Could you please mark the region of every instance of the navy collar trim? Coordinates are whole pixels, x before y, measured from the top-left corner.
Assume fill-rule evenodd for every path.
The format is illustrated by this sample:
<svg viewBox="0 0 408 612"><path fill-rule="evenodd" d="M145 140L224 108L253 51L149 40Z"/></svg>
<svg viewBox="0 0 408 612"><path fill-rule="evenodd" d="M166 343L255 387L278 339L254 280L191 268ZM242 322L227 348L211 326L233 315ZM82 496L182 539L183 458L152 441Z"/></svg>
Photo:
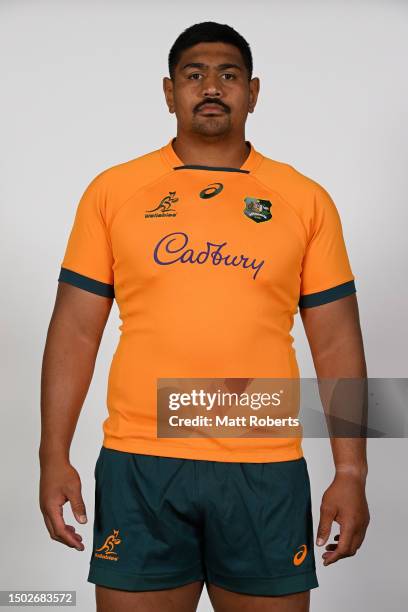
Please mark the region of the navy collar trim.
<svg viewBox="0 0 408 612"><path fill-rule="evenodd" d="M237 168L229 167L218 167L214 166L196 165L183 165L174 167L173 166L173 170L192 169L205 170L216 171L220 171L237 172L249 174L250 172L249 170L245 170Z"/></svg>

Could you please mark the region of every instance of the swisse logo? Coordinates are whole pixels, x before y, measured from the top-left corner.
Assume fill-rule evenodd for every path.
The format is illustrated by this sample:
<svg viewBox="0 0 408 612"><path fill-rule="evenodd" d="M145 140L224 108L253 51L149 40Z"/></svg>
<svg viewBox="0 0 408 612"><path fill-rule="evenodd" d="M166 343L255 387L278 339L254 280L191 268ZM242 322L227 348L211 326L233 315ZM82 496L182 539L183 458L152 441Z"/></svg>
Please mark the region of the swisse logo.
<svg viewBox="0 0 408 612"><path fill-rule="evenodd" d="M118 537L119 533L119 530L113 530L113 533L108 536L100 548L96 549L94 556L99 558L104 559L115 561L119 559L114 548L123 541ZM101 554L95 554L99 552Z"/></svg>
<svg viewBox="0 0 408 612"><path fill-rule="evenodd" d="M221 265L251 269L255 271L252 277L255 280L264 263L264 259L258 263L256 259L247 257L242 254L238 255L225 254L223 251L228 242L214 243L207 241L204 249L196 253L192 248L186 248L190 239L187 234L183 232L173 232L162 237L155 247L153 255L156 263L160 265L170 265L178 262L182 263L201 264L209 263L215 266Z"/></svg>
<svg viewBox="0 0 408 612"><path fill-rule="evenodd" d="M307 548L306 543L298 547L298 552L294 555L293 562L294 565L297 566L301 565L305 559L307 554Z"/></svg>
<svg viewBox="0 0 408 612"><path fill-rule="evenodd" d="M209 185L204 189L199 194L201 198L206 199L211 198L218 194L222 191L223 187L223 183L221 183L216 182Z"/></svg>

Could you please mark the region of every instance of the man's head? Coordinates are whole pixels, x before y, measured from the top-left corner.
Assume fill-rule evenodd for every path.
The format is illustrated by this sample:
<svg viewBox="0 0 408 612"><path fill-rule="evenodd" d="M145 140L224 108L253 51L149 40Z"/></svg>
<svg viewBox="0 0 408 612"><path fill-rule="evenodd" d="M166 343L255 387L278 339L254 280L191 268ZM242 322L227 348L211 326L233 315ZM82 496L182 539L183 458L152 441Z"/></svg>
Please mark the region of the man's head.
<svg viewBox="0 0 408 612"><path fill-rule="evenodd" d="M248 112L253 112L259 91L259 78L252 78L253 63L250 47L243 37L230 26L213 22L203 22L192 26L181 33L171 48L168 59L170 78L164 77L163 86L169 111L176 114L179 129L208 136L219 136L235 131L243 133ZM215 106L204 109L205 102L213 102Z"/></svg>

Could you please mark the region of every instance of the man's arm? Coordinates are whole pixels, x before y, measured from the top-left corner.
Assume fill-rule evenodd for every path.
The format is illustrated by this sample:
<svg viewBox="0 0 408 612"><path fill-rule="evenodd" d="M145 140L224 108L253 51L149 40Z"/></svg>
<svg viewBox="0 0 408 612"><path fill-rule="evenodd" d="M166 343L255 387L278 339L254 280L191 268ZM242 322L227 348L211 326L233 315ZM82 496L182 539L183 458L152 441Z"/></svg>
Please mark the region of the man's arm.
<svg viewBox="0 0 408 612"><path fill-rule="evenodd" d="M324 545L329 536L333 519L340 524L341 530L339 543L326 546L327 552L322 555L327 565L336 561L340 558L353 555L363 542L370 518L365 493L365 486L368 469L366 451L366 437L347 438L330 437L335 467L335 477L331 485L324 494L320 510L320 521L317 534L318 545ZM311 350L317 377L323 379L366 378L367 374L356 294L348 296L320 306L300 309L300 313ZM334 536L337 541L340 536Z"/></svg>
<svg viewBox="0 0 408 612"><path fill-rule="evenodd" d="M111 308L113 300L84 290L63 282L59 282L55 304L47 335L43 358L41 378L41 438L39 453L41 471L40 486L40 507L51 538L81 550L84 549L81 536L75 533L75 528L64 523L62 505L69 500L72 510L78 522L86 522L85 506L81 494L81 483L79 475L70 463L69 450L81 409L89 388L101 339Z"/></svg>

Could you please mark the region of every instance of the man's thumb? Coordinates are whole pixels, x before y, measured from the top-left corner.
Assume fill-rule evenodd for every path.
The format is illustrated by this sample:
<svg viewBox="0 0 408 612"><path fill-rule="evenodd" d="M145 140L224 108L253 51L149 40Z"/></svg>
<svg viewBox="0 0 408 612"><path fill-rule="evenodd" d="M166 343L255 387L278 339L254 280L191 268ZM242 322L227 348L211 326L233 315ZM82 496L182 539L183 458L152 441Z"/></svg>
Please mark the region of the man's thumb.
<svg viewBox="0 0 408 612"><path fill-rule="evenodd" d="M75 496L70 499L70 503L73 514L78 522L83 524L87 522L86 510L84 502L80 494L77 496Z"/></svg>

